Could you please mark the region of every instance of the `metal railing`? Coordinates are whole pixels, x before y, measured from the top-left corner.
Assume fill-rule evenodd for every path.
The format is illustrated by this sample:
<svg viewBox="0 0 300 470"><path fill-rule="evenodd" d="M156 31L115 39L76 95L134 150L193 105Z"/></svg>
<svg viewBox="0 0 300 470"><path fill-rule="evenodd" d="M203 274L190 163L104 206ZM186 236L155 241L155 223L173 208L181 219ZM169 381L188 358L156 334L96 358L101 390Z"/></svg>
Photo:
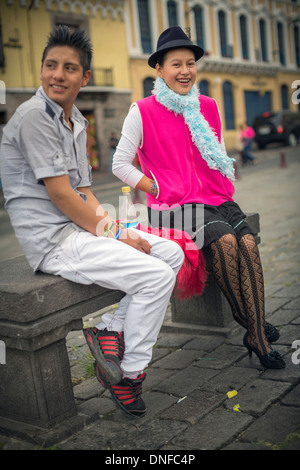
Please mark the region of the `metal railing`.
<svg viewBox="0 0 300 470"><path fill-rule="evenodd" d="M92 78L90 82L90 85L97 86L107 86L111 87L114 86L113 69L111 68L93 68L92 73Z"/></svg>

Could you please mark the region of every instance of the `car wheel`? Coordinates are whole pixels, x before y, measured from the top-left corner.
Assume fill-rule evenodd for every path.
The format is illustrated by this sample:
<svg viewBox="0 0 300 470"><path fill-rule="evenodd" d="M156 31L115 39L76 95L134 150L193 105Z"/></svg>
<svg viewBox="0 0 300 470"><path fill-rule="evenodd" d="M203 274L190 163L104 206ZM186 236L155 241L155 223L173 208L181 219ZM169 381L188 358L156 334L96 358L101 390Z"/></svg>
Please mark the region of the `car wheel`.
<svg viewBox="0 0 300 470"><path fill-rule="evenodd" d="M288 145L294 147L297 145L297 139L294 133L290 133L288 139Z"/></svg>

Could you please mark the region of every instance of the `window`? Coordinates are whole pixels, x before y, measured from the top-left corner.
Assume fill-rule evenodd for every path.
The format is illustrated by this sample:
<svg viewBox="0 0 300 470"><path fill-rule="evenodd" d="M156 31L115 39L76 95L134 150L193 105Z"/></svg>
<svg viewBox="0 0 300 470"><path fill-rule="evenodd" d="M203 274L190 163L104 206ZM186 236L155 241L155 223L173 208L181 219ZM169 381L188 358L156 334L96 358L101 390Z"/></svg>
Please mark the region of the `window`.
<svg viewBox="0 0 300 470"><path fill-rule="evenodd" d="M196 35L196 41L197 45L205 49L205 33L204 29L203 12L203 8L198 6L194 8L195 23Z"/></svg>
<svg viewBox="0 0 300 470"><path fill-rule="evenodd" d="M247 122L251 125L256 117L261 114L265 112L272 112L272 95L270 91L265 91L264 94L260 94L259 91L244 91L245 106L246 112L246 118Z"/></svg>
<svg viewBox="0 0 300 470"><path fill-rule="evenodd" d="M201 80L199 84L200 93L201 95L210 96L209 87L209 82L206 80Z"/></svg>
<svg viewBox="0 0 300 470"><path fill-rule="evenodd" d="M277 34L278 46L279 62L283 65L285 65L285 53L284 34L284 28L282 23L278 22L277 25Z"/></svg>
<svg viewBox="0 0 300 470"><path fill-rule="evenodd" d="M143 82L143 94L144 98L147 97L151 96L151 93L153 89L153 85L154 79L151 77L147 77Z"/></svg>
<svg viewBox="0 0 300 470"><path fill-rule="evenodd" d="M282 108L283 110L288 109L289 109L288 89L288 86L286 85L282 85L281 88L281 94Z"/></svg>
<svg viewBox="0 0 300 470"><path fill-rule="evenodd" d="M261 19L259 22L260 43L261 51L261 60L265 62L268 62L267 43L266 23L264 19Z"/></svg>
<svg viewBox="0 0 300 470"><path fill-rule="evenodd" d="M300 68L300 42L299 27L295 25L293 31L294 41L295 59L297 67Z"/></svg>
<svg viewBox="0 0 300 470"><path fill-rule="evenodd" d="M168 19L169 23L169 27L178 25L177 10L177 3L173 0L169 0L167 3Z"/></svg>
<svg viewBox="0 0 300 470"><path fill-rule="evenodd" d="M229 130L235 129L235 123L234 102L232 86L232 85L229 81L225 81L223 85L223 97L224 103L225 117L225 121L226 129Z"/></svg>
<svg viewBox="0 0 300 470"><path fill-rule="evenodd" d="M2 27L0 23L0 68L4 68L5 66L5 59L3 46L2 33Z"/></svg>
<svg viewBox="0 0 300 470"><path fill-rule="evenodd" d="M143 53L148 54L152 52L152 44L150 24L149 17L150 19L148 0L138 0L138 4L139 22L140 28L141 42Z"/></svg>
<svg viewBox="0 0 300 470"><path fill-rule="evenodd" d="M245 59L249 59L248 44L248 32L247 19L245 15L241 15L240 18L240 32L241 40L242 54L242 58Z"/></svg>
<svg viewBox="0 0 300 470"><path fill-rule="evenodd" d="M220 10L218 13L219 30L220 44L220 48L222 57L232 57L232 47L228 45L227 38L227 19L226 14L224 11Z"/></svg>

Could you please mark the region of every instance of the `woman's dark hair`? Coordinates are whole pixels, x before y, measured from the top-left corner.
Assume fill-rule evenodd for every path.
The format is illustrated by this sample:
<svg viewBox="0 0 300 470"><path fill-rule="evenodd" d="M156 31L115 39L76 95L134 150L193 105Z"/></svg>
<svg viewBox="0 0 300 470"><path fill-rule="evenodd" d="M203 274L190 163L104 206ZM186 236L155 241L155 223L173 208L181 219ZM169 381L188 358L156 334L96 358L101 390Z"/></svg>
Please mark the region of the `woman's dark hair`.
<svg viewBox="0 0 300 470"><path fill-rule="evenodd" d="M162 54L158 56L157 61L157 62L161 68L163 66L166 53L162 53Z"/></svg>
<svg viewBox="0 0 300 470"><path fill-rule="evenodd" d="M42 64L43 64L49 50L54 47L59 46L67 46L75 49L79 52L80 62L83 68L83 73L84 73L91 68L92 52L92 46L90 41L82 30L75 30L72 34L68 27L64 25L60 25L49 35L47 43L42 56Z"/></svg>

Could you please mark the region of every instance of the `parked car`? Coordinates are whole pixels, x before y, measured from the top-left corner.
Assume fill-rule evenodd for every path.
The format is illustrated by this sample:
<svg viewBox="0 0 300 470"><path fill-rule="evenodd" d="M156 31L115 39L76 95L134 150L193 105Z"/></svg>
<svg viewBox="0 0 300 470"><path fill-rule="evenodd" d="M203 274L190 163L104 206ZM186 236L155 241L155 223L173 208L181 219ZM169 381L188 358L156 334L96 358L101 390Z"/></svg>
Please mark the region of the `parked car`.
<svg viewBox="0 0 300 470"><path fill-rule="evenodd" d="M295 146L300 138L300 112L285 111L275 112L266 112L256 117L253 122L252 126L255 132L255 140L259 148L264 148L267 144L275 142L281 142L286 145Z"/></svg>

